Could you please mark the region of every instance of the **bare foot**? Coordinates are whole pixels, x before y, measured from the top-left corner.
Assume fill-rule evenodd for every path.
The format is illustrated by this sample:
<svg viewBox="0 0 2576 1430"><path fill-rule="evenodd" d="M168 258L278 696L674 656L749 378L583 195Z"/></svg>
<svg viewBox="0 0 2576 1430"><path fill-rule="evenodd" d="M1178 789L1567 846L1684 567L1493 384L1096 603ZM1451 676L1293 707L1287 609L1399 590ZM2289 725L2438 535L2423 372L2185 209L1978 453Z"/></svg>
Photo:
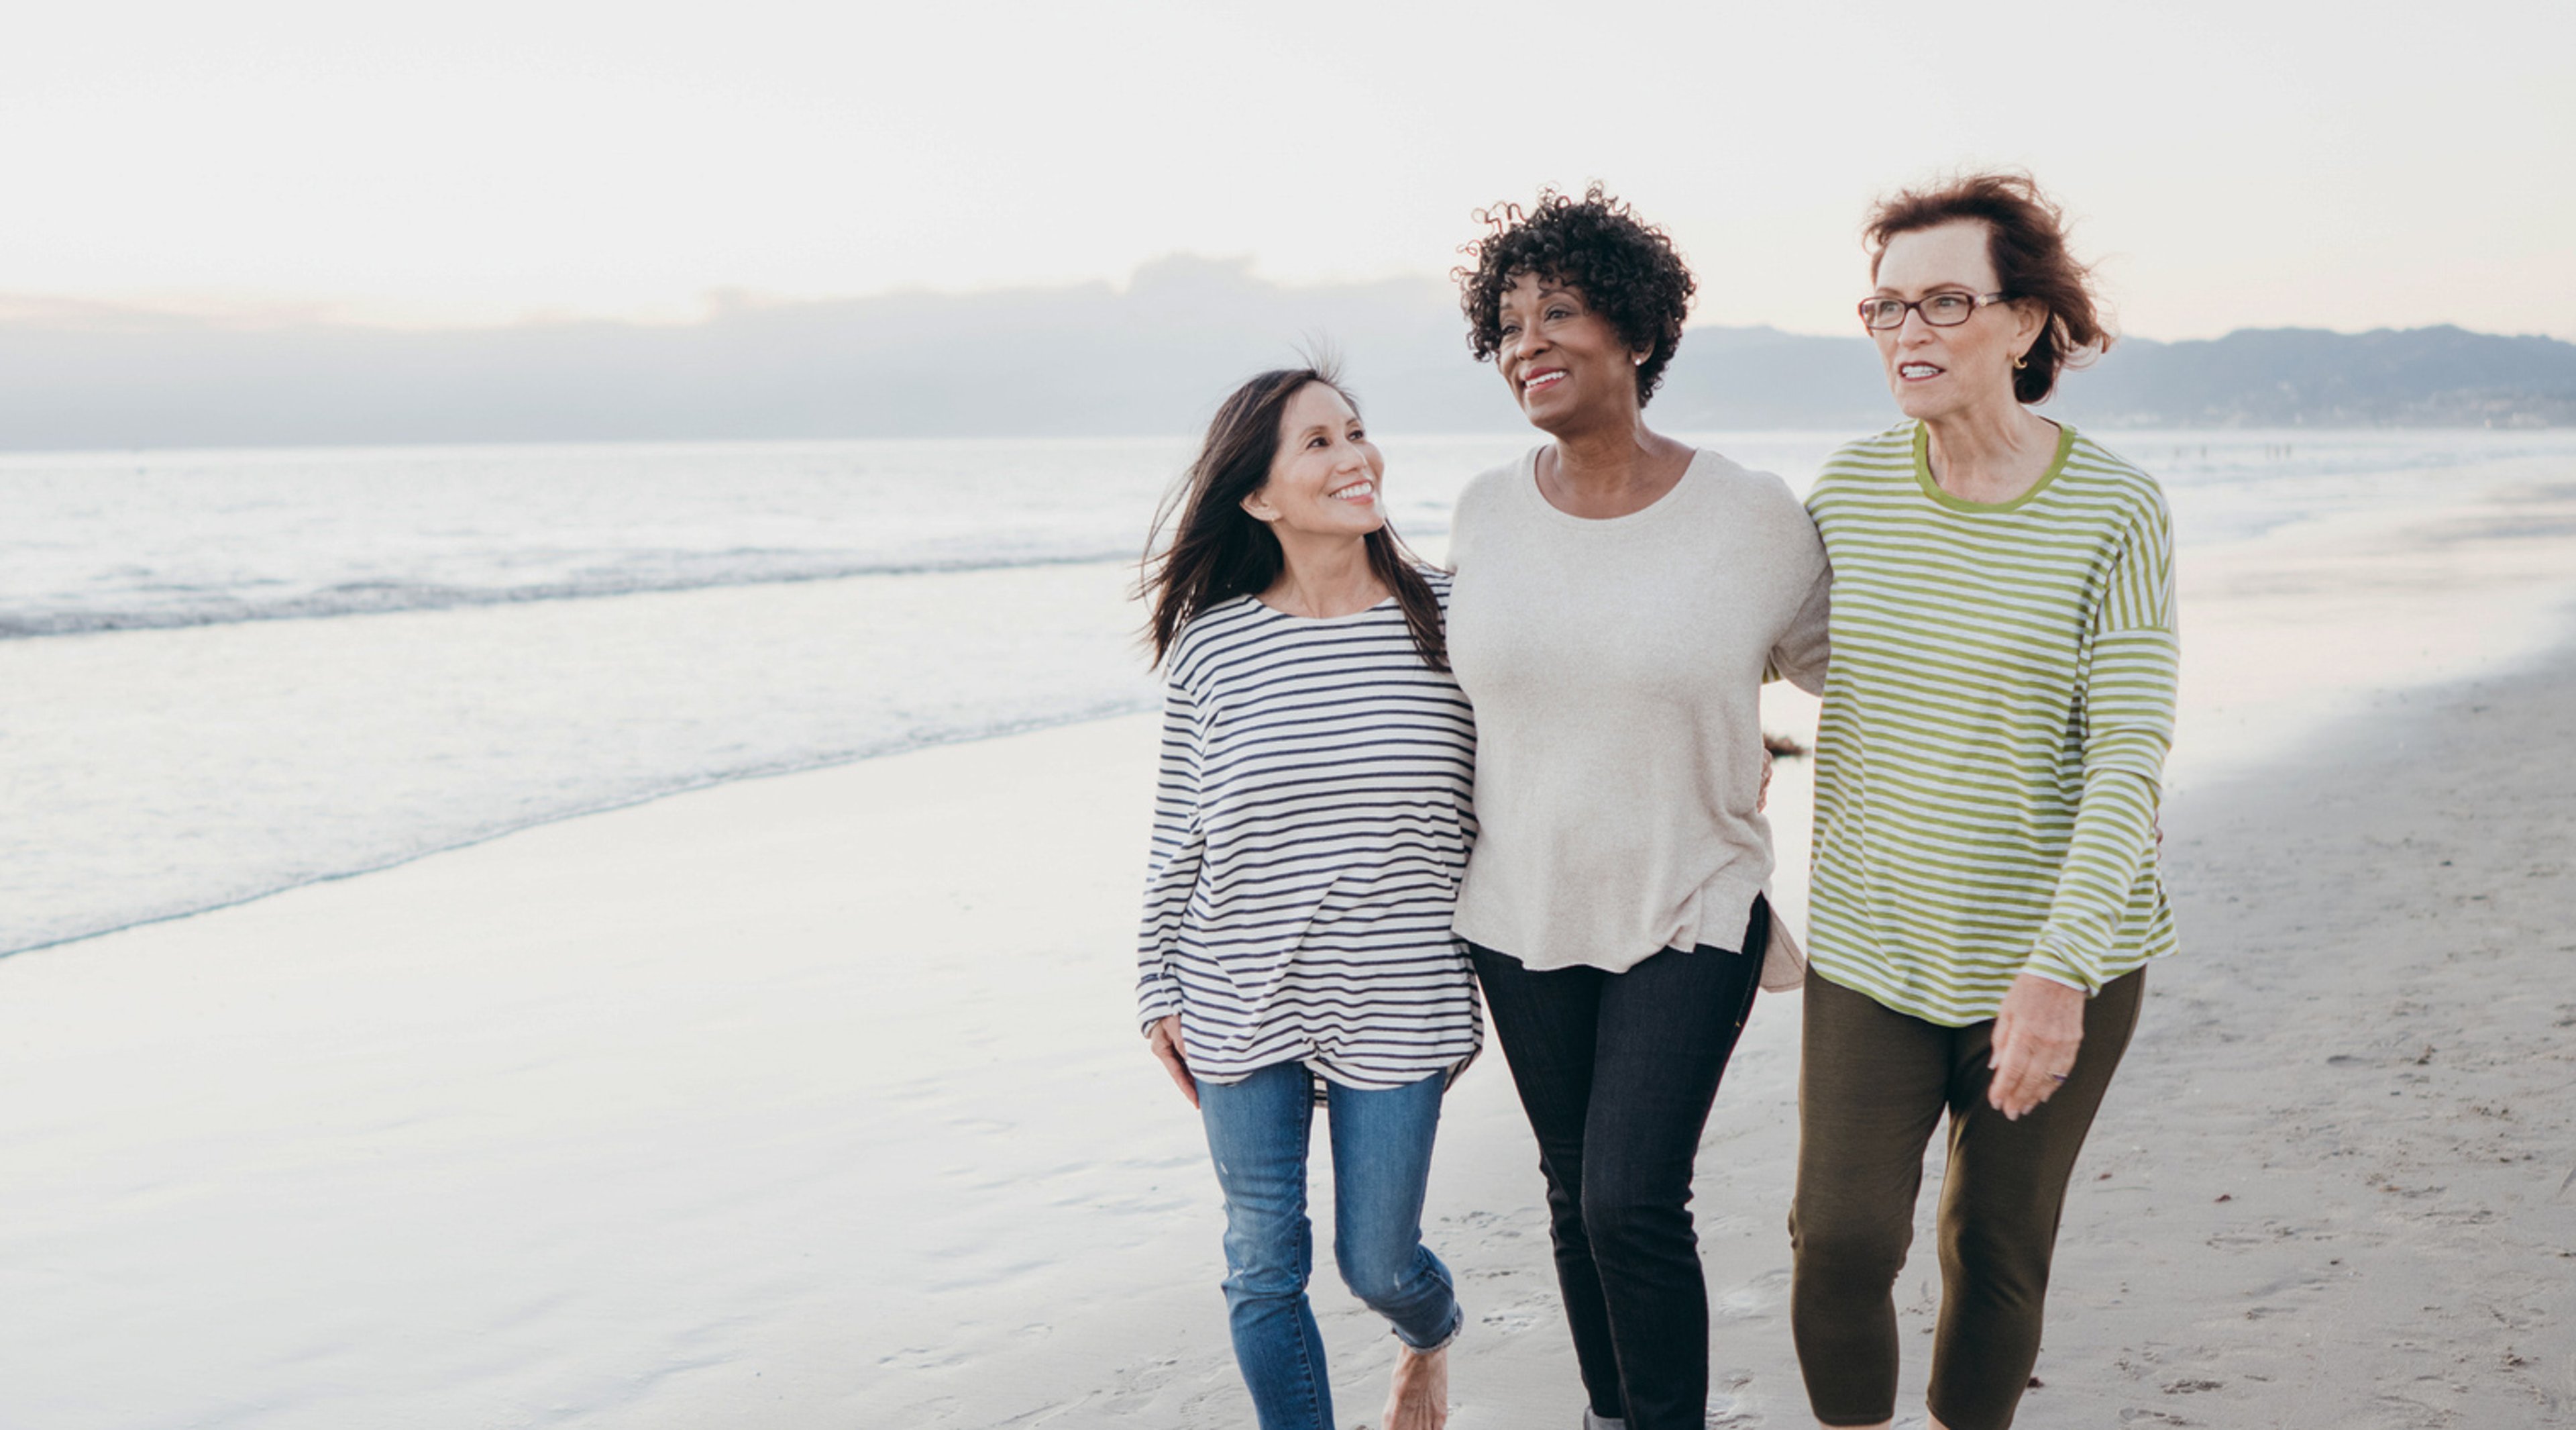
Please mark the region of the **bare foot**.
<svg viewBox="0 0 2576 1430"><path fill-rule="evenodd" d="M1440 1430L1446 1423L1448 1407L1446 1348L1421 1353L1399 1342L1399 1354L1392 1376L1390 1396L1383 1415L1383 1430Z"/></svg>

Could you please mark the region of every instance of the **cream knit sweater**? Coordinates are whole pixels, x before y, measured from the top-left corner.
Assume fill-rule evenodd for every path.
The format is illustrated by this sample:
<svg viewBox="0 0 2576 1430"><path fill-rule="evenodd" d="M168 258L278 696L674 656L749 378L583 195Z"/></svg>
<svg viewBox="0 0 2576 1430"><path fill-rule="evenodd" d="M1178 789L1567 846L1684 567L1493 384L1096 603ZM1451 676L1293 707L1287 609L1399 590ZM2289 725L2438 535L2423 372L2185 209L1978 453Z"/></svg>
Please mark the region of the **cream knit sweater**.
<svg viewBox="0 0 2576 1430"><path fill-rule="evenodd" d="M1754 900L1774 867L1767 820L1756 810L1763 764L1758 694L1767 670L1818 690L1826 670L1829 571L1815 527L1783 481L1701 449L1673 490L1642 511L1611 519L1576 518L1551 506L1537 488L1534 452L1474 479L1456 504L1450 553L1457 573L1448 617L1448 646L1458 681L1475 708L1478 749L1473 798L1480 831L1458 899L1456 934L1539 970L1584 965L1621 972L1666 947L1740 949ZM1799 962L1793 935L1775 919L1765 986L1794 983Z"/></svg>

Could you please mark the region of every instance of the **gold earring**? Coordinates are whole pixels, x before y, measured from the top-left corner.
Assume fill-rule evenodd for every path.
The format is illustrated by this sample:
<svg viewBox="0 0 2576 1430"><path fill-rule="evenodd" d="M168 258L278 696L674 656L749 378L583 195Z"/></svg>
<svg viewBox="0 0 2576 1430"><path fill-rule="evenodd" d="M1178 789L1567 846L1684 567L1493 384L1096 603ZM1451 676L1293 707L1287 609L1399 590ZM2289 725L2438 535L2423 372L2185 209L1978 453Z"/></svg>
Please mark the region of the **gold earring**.
<svg viewBox="0 0 2576 1430"><path fill-rule="evenodd" d="M2015 370L2024 370L2027 366L2026 362L2022 356L2016 354L2012 365Z"/></svg>

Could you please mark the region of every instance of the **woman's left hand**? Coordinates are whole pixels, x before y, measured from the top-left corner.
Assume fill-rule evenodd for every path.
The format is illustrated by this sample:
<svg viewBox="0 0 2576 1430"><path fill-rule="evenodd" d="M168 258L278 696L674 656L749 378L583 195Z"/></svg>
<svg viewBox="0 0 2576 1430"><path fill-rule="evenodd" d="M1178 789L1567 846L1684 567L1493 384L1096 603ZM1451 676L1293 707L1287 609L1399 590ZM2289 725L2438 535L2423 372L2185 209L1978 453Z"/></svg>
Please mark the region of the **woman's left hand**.
<svg viewBox="0 0 2576 1430"><path fill-rule="evenodd" d="M2087 995L2080 990L2028 973L2019 976L2008 992L1994 1026L1988 1101L2009 1119L2016 1120L2046 1101L2072 1072L2081 1038Z"/></svg>

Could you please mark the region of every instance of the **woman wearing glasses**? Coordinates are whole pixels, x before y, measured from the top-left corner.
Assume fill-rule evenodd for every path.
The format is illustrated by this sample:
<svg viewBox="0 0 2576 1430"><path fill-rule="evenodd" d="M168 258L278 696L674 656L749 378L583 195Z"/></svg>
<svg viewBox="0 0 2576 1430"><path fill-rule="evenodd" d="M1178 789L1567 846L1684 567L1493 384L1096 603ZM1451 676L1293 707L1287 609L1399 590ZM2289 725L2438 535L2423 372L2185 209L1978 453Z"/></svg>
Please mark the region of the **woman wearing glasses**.
<svg viewBox="0 0 2576 1430"><path fill-rule="evenodd" d="M2061 1207L2078 1152L2137 1021L2146 962L2175 949L2175 929L2153 850L2162 765L2171 737L2177 660L2169 514L2154 479L2074 430L2033 414L2069 360L2108 343L2084 269L2068 255L2059 212L2026 176L1984 174L1886 200L1866 227L1875 291L1859 305L1907 423L1838 452L1808 500L1833 566L1831 646L1820 737L1801 1099L1802 1138L1793 1215L1793 1329L1814 1413L1824 1426L1887 1426L1894 1414L1899 1340L1890 1290L1907 1253L1927 1139L1946 1112L1950 1151L1938 1216L1944 1288L1927 1396L1935 1427L1998 1430L2010 1424L2040 1348L2042 1307Z"/></svg>
<svg viewBox="0 0 2576 1430"><path fill-rule="evenodd" d="M1667 238L1597 190L1498 210L1462 284L1472 351L1493 360L1525 416L1548 439L1519 460L1477 477L1454 508L1449 650L1479 727L1474 799L1480 828L1455 911L1540 1152L1560 1287L1594 1426L1698 1430L1704 1420L1710 1343L1706 1285L1688 1204L1700 1134L1769 955L1777 983L1796 979L1791 947L1761 899L1773 857L1759 803L1764 764L1756 698L1768 666L1811 682L1822 676L1826 570L1814 527L1781 480L1652 431L1643 414L1681 337L1694 282Z"/></svg>

